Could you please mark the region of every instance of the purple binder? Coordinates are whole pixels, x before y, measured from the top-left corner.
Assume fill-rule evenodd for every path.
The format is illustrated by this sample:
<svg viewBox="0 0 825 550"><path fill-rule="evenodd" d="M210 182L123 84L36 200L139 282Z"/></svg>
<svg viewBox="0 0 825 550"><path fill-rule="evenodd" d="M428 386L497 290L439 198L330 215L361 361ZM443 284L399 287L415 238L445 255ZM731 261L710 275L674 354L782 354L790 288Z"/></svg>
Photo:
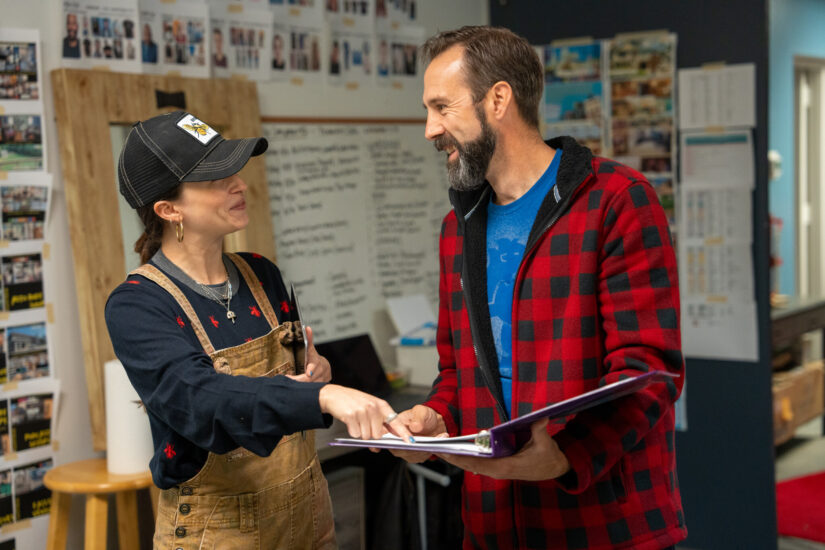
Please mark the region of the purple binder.
<svg viewBox="0 0 825 550"><path fill-rule="evenodd" d="M621 380L543 408L474 434L447 438L417 437L415 443L406 442L390 433L379 439L368 440L345 438L337 438L328 445L333 446L363 447L417 451L444 454L453 454L496 458L512 455L522 447L531 437L531 424L542 418L554 419L571 415L586 409L635 392L654 382L663 382L680 376L662 371L652 371L638 376Z"/></svg>

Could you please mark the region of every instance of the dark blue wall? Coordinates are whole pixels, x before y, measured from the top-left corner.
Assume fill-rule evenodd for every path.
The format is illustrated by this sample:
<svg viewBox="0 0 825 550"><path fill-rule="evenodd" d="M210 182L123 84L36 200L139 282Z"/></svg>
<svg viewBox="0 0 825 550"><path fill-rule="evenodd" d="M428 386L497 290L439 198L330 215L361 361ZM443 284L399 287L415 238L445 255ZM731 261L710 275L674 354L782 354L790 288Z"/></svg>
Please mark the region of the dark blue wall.
<svg viewBox="0 0 825 550"><path fill-rule="evenodd" d="M708 62L749 63L756 64L757 126L754 136L756 165L753 220L754 238L755 289L758 305L759 363L687 360L687 401L688 431L677 434L677 462L689 536L683 546L703 550L776 549L776 529L768 287L768 187L767 174L768 0L657 0L583 0L563 1L490 0L490 24L507 27L526 37L532 44L546 44L553 40L583 36L608 39L618 33L664 29L677 34L677 64L679 68L696 67Z"/></svg>

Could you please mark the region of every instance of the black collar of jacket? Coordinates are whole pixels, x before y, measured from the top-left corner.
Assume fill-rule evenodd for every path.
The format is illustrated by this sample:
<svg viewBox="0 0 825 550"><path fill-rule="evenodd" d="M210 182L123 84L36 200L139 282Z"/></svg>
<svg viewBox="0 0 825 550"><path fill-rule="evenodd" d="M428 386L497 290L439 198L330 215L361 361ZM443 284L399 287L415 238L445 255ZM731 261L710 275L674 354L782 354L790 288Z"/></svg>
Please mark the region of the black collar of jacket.
<svg viewBox="0 0 825 550"><path fill-rule="evenodd" d="M472 337L483 383L489 388L496 401L499 414L503 420L509 419L504 403L501 382L498 370L498 361L494 343L488 305L486 271L486 240L487 204L493 188L486 182L477 190L460 192L450 188L449 195L458 219L458 233L463 236L461 278L470 321ZM532 245L541 235L562 206L570 203L566 201L592 173L592 154L590 150L580 145L572 137L558 137L545 142L551 147L563 151L556 179L557 196L554 192L548 193L536 216L525 251L525 256ZM530 411L513 410L513 416L517 417ZM493 427L479 425L479 429Z"/></svg>

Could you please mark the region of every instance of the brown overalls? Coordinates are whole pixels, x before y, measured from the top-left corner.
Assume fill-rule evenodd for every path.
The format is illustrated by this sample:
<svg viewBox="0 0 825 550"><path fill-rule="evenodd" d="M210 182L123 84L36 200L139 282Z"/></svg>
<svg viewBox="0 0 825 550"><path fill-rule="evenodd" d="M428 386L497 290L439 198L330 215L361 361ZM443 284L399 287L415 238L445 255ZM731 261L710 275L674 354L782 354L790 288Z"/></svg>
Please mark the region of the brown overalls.
<svg viewBox="0 0 825 550"><path fill-rule="evenodd" d="M262 458L242 448L220 455L209 453L206 463L194 477L176 487L162 491L159 499L153 546L157 550L324 549L337 548L328 487L320 466L314 443L314 432L308 431L283 437L269 457ZM246 282L272 330L266 335L240 345L215 351L190 303L176 285L156 267L146 264L132 272L152 280L171 294L184 310L205 352L210 356L217 372L254 377L295 374L296 357L292 345L300 333L289 321L279 325L276 315L255 274L244 260L235 254L228 254ZM297 359L304 361L302 348Z"/></svg>

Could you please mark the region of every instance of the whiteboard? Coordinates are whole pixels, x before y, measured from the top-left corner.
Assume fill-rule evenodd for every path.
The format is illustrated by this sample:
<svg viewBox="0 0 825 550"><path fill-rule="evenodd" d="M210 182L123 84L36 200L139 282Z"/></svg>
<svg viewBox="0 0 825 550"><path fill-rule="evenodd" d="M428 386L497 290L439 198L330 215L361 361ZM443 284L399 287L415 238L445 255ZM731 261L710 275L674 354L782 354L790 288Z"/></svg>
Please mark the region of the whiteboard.
<svg viewBox="0 0 825 550"><path fill-rule="evenodd" d="M263 123L263 131L270 144L265 158L278 265L287 281L294 282L305 322L313 328L318 343L368 332L385 366L395 365L395 355L387 341L396 334L386 309L386 298L419 293L425 294L436 312L438 287L438 240L442 219L450 210L444 153L439 153L424 137L424 124Z"/></svg>

